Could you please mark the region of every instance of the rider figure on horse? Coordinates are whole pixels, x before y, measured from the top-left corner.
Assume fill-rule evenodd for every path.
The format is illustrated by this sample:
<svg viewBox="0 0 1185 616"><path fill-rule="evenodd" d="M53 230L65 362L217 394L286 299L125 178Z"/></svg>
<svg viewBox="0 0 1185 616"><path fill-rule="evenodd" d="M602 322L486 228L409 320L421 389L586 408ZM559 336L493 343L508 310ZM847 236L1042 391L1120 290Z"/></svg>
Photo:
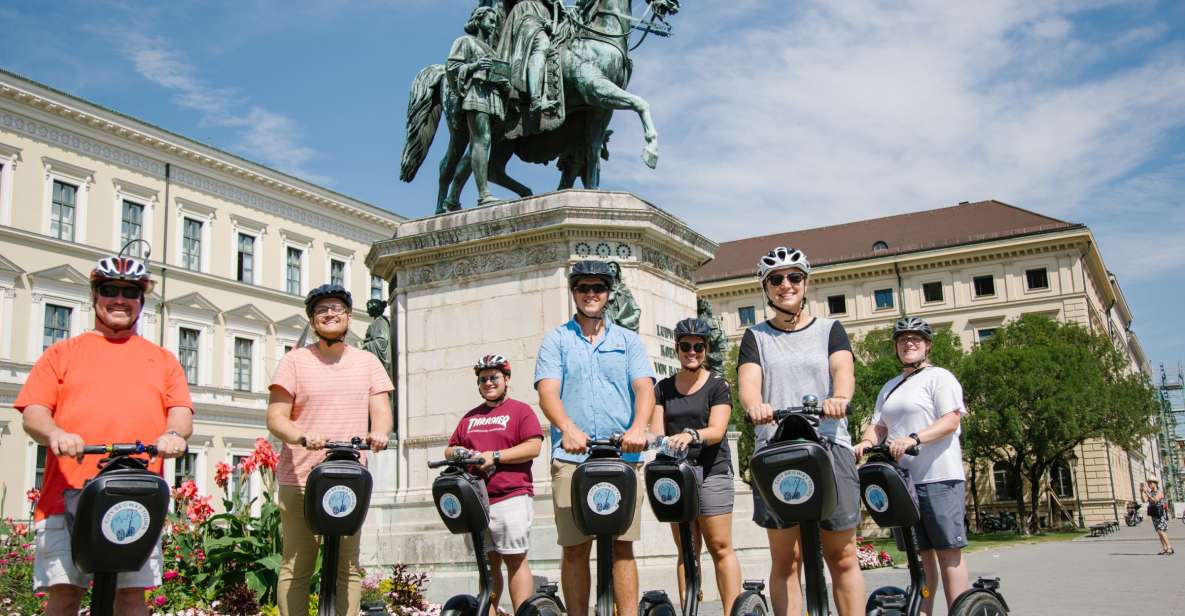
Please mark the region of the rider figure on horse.
<svg viewBox="0 0 1185 616"><path fill-rule="evenodd" d="M520 134L525 135L553 128L547 120L562 120L562 87L558 78L548 79L548 56L551 52L554 29L563 10L562 4L557 0L502 0L502 9L506 16L497 47L498 56L510 65L511 104L517 107L521 119L516 126L509 127L508 136L512 138ZM555 70L554 77L560 74Z"/></svg>

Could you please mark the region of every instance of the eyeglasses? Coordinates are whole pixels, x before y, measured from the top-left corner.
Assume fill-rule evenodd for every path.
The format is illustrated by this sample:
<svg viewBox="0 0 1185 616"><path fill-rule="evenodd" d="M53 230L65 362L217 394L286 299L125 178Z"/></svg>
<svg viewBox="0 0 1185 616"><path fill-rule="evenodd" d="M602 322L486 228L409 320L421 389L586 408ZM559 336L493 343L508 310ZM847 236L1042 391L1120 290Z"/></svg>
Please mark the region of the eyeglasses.
<svg viewBox="0 0 1185 616"><path fill-rule="evenodd" d="M589 293L600 294L608 292L609 288L607 285L601 284L581 284L572 288L579 294L585 294Z"/></svg>
<svg viewBox="0 0 1185 616"><path fill-rule="evenodd" d="M696 353L701 353L706 349L706 345L703 343L695 343L681 342L678 344L678 348L681 352L688 353L693 351Z"/></svg>
<svg viewBox="0 0 1185 616"><path fill-rule="evenodd" d="M495 383L501 380L502 376L501 374L496 374L488 376L478 376L477 381L479 385L483 385L489 382Z"/></svg>
<svg viewBox="0 0 1185 616"><path fill-rule="evenodd" d="M321 305L315 308L313 312L314 316L339 315L346 314L348 310L344 304L331 304L329 305Z"/></svg>
<svg viewBox="0 0 1185 616"><path fill-rule="evenodd" d="M786 275L780 274L770 274L766 279L771 286L778 287L781 285L784 280L788 280L792 284L800 284L808 277L801 273L795 272Z"/></svg>
<svg viewBox="0 0 1185 616"><path fill-rule="evenodd" d="M905 345L912 346L921 346L925 342L924 338L917 336L900 336L897 340L898 344L904 343Z"/></svg>
<svg viewBox="0 0 1185 616"><path fill-rule="evenodd" d="M139 287L124 286L108 284L97 287L98 294L105 298L113 298L120 296L126 299L140 299L143 292Z"/></svg>

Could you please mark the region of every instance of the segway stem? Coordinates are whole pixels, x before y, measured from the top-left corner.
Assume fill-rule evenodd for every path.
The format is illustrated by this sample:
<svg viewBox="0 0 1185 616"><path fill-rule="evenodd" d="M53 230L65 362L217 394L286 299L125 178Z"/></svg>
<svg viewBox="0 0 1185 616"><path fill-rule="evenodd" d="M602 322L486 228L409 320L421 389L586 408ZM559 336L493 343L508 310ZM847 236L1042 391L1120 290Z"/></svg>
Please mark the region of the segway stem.
<svg viewBox="0 0 1185 616"><path fill-rule="evenodd" d="M487 552L484 546L484 539L483 532L471 532L471 537L475 552L475 557L479 575L478 604L477 616L488 616L491 607L492 599L490 588L491 582L490 568L487 557Z"/></svg>
<svg viewBox="0 0 1185 616"><path fill-rule="evenodd" d="M685 590L683 600L683 616L696 616L698 609L698 604L701 581L699 567L699 561L691 531L691 523L681 521L678 525L681 547Z"/></svg>
<svg viewBox="0 0 1185 616"><path fill-rule="evenodd" d="M318 616L336 616L336 602L338 562L340 549L340 537L335 535L326 535L324 539L322 559Z"/></svg>
<svg viewBox="0 0 1185 616"><path fill-rule="evenodd" d="M805 591L805 601L808 613L812 616L829 616L829 602L822 554L820 529L818 521L807 521L799 523L804 563Z"/></svg>
<svg viewBox="0 0 1185 616"><path fill-rule="evenodd" d="M118 573L108 572L95 572L91 592L91 616L113 616Z"/></svg>
<svg viewBox="0 0 1185 616"><path fill-rule="evenodd" d="M903 535L906 548L907 562L910 574L911 584L907 593L907 609L906 614L919 614L923 597L923 590L926 586L926 577L919 553L916 532L913 527L904 527L899 530Z"/></svg>
<svg viewBox="0 0 1185 616"><path fill-rule="evenodd" d="M610 536L598 536L596 540L597 552L597 585L596 616L614 616L615 608L612 577L613 573L613 546L614 538Z"/></svg>

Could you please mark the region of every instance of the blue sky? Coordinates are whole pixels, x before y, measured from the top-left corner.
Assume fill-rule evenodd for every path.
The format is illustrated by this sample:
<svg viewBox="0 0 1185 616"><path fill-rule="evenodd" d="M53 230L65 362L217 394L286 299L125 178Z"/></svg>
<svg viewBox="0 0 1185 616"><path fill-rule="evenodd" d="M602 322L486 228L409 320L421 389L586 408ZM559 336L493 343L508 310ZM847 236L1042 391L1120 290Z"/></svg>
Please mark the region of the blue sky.
<svg viewBox="0 0 1185 616"><path fill-rule="evenodd" d="M650 38L636 54L632 91L650 100L660 132L660 163L654 172L642 166L640 129L634 115L615 115L611 159L603 169L603 188L634 191L719 241L992 198L1091 227L1135 312L1134 328L1153 361L1175 365L1185 357L1185 161L1185 2L1144 0L1006 1L987 2L835 0L685 0L671 39ZM414 218L432 213L441 135L415 183L398 182L407 92L414 74L425 65L442 62L475 0L254 1L141 3L106 1L14 2L0 4L0 67ZM556 169L513 161L509 172L541 193L555 186Z"/></svg>

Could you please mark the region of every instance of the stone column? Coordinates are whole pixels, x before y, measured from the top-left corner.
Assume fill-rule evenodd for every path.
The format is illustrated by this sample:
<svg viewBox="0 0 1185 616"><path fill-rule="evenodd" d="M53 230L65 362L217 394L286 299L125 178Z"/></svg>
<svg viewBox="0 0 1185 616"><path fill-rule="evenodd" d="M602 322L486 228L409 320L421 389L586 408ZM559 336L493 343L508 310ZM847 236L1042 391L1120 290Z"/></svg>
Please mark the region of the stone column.
<svg viewBox="0 0 1185 616"><path fill-rule="evenodd" d="M471 367L478 357L491 352L507 356L513 369L509 395L534 406L547 432L533 384L534 362L543 334L567 321L575 311L566 284L571 263L584 259L614 260L621 265L622 277L642 309L640 334L654 363L677 368L677 363L663 354L674 343L663 335L680 319L697 314L693 271L712 257L717 245L663 210L627 193L569 190L403 223L393 238L374 244L365 263L375 274L397 282L393 300L397 308L395 345L399 443L397 464L376 475L376 489L365 531L363 563L409 562L433 571L435 579L454 578L460 584L475 584L472 560L461 537L449 536L437 516L429 491L437 472L427 470L427 461L439 458L448 437L463 413L480 403ZM558 558L550 499L548 439L533 468L536 490L536 512L530 561L538 574L558 576ZM645 506L646 523L643 554L661 550L668 578L662 587L673 587L674 546L669 530L659 526ZM433 584L437 592L456 591L452 581Z"/></svg>

